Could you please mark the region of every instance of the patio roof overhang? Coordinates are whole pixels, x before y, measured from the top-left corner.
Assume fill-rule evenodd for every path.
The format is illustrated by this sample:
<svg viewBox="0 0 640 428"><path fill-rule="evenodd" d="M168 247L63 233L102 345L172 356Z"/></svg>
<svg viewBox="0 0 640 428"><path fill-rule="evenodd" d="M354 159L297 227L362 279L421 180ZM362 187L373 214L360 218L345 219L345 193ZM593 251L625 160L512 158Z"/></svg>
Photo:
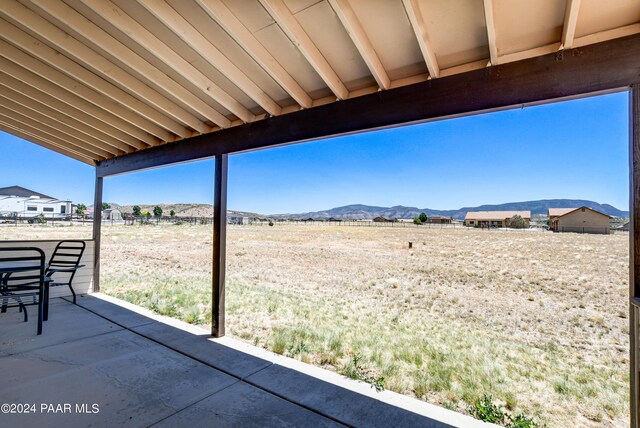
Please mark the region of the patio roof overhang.
<svg viewBox="0 0 640 428"><path fill-rule="evenodd" d="M8 0L0 4L0 62L0 129L89 164L114 165L118 162L102 162L139 152L176 154L180 145L207 145L207 155L302 140L372 128L627 86L637 81L638 38L620 38L640 33L640 0L538 1L533 7L528 0L469 0L452 2L409 0L252 0L136 1L68 0L62 1ZM610 40L605 49L591 50L589 45ZM168 152L149 150L175 142ZM546 61L532 63L531 59L550 54ZM548 79L536 81L544 71Z"/></svg>

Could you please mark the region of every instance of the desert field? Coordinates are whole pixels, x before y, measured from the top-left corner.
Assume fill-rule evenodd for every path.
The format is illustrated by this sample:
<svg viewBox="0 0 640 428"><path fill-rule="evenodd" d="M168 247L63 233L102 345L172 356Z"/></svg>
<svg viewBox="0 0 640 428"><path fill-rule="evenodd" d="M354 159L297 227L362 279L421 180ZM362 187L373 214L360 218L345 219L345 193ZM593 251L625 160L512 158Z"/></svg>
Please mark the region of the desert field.
<svg viewBox="0 0 640 428"><path fill-rule="evenodd" d="M524 413L551 427L628 427L628 234L587 235L534 232L489 232L472 229L390 228L277 224L273 226L229 226L227 240L227 333L255 345L392 390L466 413L471 405L487 393L515 414ZM190 323L209 325L212 226L174 225L149 226L103 226L102 287L104 292ZM24 227L0 229L0 239L41 239L91 233L87 227L59 228Z"/></svg>

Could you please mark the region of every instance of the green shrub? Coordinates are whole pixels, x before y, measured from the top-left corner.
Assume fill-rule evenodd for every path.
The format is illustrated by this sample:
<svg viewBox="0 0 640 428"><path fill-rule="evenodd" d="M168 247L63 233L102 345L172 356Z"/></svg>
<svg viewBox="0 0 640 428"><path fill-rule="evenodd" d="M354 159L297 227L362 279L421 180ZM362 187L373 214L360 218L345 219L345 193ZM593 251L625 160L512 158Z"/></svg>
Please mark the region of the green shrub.
<svg viewBox="0 0 640 428"><path fill-rule="evenodd" d="M475 418L485 422L500 424L504 424L506 416L502 406L494 404L492 400L492 396L485 394L483 397L476 401L476 403L470 407L469 412Z"/></svg>
<svg viewBox="0 0 640 428"><path fill-rule="evenodd" d="M529 417L523 414L519 414L514 417L510 416L508 418L509 420L506 426L509 428L538 428L539 424L531 417Z"/></svg>
<svg viewBox="0 0 640 428"><path fill-rule="evenodd" d="M524 414L520 413L514 416L508 412L500 405L494 403L491 395L485 394L479 399L469 409L470 414L477 419L487 422L501 425L510 428L539 428L540 426L533 418Z"/></svg>

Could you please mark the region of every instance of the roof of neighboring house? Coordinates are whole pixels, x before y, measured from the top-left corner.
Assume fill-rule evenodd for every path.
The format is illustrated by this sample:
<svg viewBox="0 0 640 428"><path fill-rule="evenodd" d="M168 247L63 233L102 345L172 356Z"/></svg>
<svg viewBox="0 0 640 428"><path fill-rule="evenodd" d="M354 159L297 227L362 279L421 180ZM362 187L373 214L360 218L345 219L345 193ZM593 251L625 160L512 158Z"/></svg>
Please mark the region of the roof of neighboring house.
<svg viewBox="0 0 640 428"><path fill-rule="evenodd" d="M0 188L0 195L23 197L27 198L32 196L36 196L43 199L58 199L53 197L39 193L23 187L15 185L17 186L12 186L8 187Z"/></svg>
<svg viewBox="0 0 640 428"><path fill-rule="evenodd" d="M452 219L452 217L451 216L435 215L431 215L433 216L429 216L429 218L434 219Z"/></svg>
<svg viewBox="0 0 640 428"><path fill-rule="evenodd" d="M579 208L549 208L548 211L548 216L551 217L557 217L562 216Z"/></svg>
<svg viewBox="0 0 640 428"><path fill-rule="evenodd" d="M479 211L477 212L467 212L464 220L503 220L518 215L524 219L530 219L531 215L530 211Z"/></svg>
<svg viewBox="0 0 640 428"><path fill-rule="evenodd" d="M588 209L596 213L607 217L612 219L612 217L608 215L594 209L584 206L580 207L572 208L548 208L548 214L549 218L554 217L561 217L575 211L583 208Z"/></svg>

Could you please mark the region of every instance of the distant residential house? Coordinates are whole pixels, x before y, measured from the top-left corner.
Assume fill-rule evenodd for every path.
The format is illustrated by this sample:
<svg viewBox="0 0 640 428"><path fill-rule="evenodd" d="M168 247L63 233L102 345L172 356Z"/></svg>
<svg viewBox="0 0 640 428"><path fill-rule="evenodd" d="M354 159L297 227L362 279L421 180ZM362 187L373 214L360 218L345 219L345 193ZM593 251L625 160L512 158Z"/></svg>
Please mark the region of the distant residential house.
<svg viewBox="0 0 640 428"><path fill-rule="evenodd" d="M394 221L381 216L380 216L373 218L373 222L392 222Z"/></svg>
<svg viewBox="0 0 640 428"><path fill-rule="evenodd" d="M106 209L102 211L102 219L105 220L122 220L123 218L121 211L117 209Z"/></svg>
<svg viewBox="0 0 640 428"><path fill-rule="evenodd" d="M464 222L464 226L477 227L508 227L511 218L517 215L523 218L525 225L528 229L530 223L531 217L530 211L479 211L475 212L467 212Z"/></svg>
<svg viewBox="0 0 640 428"><path fill-rule="evenodd" d="M228 216L227 219L227 223L229 224L238 225L242 225L243 223L243 217L241 216ZM247 220L248 222L248 217Z"/></svg>
<svg viewBox="0 0 640 428"><path fill-rule="evenodd" d="M439 224L451 224L452 222L452 217L448 216L434 215L428 217L428 223Z"/></svg>
<svg viewBox="0 0 640 428"><path fill-rule="evenodd" d="M20 186L12 186L8 187L0 188L0 216L14 216L30 218L38 216L41 214L48 218L64 218L72 214L72 202L69 200L63 200L27 189Z"/></svg>
<svg viewBox="0 0 640 428"><path fill-rule="evenodd" d="M231 224L242 225L246 225L250 224L250 218L247 216L236 216L232 217L228 217L228 223Z"/></svg>
<svg viewBox="0 0 640 428"><path fill-rule="evenodd" d="M548 212L550 229L556 232L570 232L581 233L606 234L610 234L610 226L609 221L612 217L588 207L585 206L576 208L549 208Z"/></svg>

